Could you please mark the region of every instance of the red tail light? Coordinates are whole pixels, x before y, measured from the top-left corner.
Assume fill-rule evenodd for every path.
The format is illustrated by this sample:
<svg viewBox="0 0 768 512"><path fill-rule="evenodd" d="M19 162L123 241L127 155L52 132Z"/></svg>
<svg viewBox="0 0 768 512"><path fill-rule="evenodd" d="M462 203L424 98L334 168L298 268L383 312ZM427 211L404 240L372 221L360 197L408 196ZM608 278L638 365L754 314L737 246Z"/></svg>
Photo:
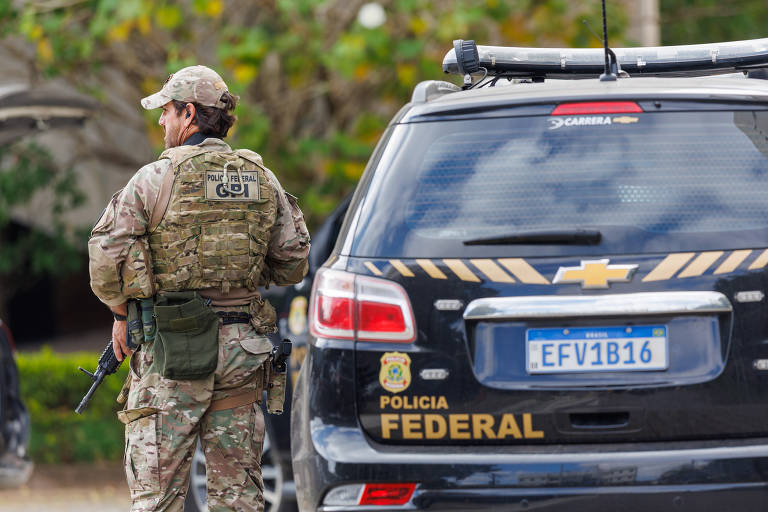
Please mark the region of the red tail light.
<svg viewBox="0 0 768 512"><path fill-rule="evenodd" d="M618 101L616 102L588 102L566 103L558 105L551 114L552 116L569 115L613 114L626 113L643 113L642 109L637 103L629 101Z"/></svg>
<svg viewBox="0 0 768 512"><path fill-rule="evenodd" d="M338 270L320 269L316 274L311 298L310 313L310 331L314 336L344 339L357 339L363 341L412 342L415 338L415 325L412 309L406 292L399 284L383 279L357 275Z"/></svg>
<svg viewBox="0 0 768 512"><path fill-rule="evenodd" d="M365 484L365 486L358 505L404 505L409 501L415 489L415 483Z"/></svg>

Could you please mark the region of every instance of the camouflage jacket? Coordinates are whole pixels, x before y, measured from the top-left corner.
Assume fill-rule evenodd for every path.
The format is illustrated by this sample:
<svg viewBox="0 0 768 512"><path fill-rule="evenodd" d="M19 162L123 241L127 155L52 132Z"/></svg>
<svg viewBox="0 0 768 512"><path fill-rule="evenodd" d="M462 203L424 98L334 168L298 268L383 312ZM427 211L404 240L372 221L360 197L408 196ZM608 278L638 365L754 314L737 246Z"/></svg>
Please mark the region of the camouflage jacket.
<svg viewBox="0 0 768 512"><path fill-rule="evenodd" d="M157 203L160 190L167 173L173 172L170 159L162 159L142 167L131 179L125 187L114 195L93 230L88 244L91 287L98 298L108 306L115 306L126 302L127 298L123 293L122 270L130 248L138 238L147 236L155 226L150 224ZM308 252L310 247L308 232L300 209L284 190L273 173L269 170L268 175L275 190L277 210L275 222L270 231L270 240L265 259L270 283L281 285L293 284L300 281L306 273ZM219 139L209 138L200 143L201 147L217 151L231 151L230 147Z"/></svg>

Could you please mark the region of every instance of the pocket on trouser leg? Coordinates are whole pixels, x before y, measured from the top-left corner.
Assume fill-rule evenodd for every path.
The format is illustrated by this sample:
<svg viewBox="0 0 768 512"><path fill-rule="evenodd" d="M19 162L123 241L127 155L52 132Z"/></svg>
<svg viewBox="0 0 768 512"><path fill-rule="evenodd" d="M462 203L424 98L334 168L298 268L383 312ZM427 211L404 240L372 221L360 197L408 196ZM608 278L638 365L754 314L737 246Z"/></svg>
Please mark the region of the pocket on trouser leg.
<svg viewBox="0 0 768 512"><path fill-rule="evenodd" d="M161 488L159 461L159 454L161 439L161 419L156 409L149 408L122 410L121 421L126 418L125 434L126 442L124 460L125 469L128 486L133 496L150 492L159 492Z"/></svg>

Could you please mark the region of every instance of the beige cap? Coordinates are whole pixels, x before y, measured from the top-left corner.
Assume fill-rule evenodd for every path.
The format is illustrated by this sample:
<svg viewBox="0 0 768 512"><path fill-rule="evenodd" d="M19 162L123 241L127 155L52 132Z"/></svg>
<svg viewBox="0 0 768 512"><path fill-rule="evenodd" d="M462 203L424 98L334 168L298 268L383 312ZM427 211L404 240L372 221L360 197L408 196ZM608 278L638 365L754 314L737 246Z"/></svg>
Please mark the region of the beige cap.
<svg viewBox="0 0 768 512"><path fill-rule="evenodd" d="M184 68L169 76L161 90L156 93L142 99L141 104L147 110L161 107L170 101L175 100L219 108L225 108L226 104L220 100L223 93L228 91L227 86L221 77L213 70L205 66L199 65Z"/></svg>

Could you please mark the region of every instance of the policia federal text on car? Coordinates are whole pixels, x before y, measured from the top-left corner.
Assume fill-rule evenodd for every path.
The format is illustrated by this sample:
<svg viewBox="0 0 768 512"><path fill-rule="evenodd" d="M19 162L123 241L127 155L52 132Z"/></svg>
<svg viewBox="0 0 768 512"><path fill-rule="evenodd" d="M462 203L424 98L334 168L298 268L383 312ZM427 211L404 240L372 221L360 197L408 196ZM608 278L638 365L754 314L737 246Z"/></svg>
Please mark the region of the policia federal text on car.
<svg viewBox="0 0 768 512"><path fill-rule="evenodd" d="M165 130L165 150L158 160L140 169L122 190L115 194L92 232L89 244L91 285L95 294L114 312L113 348L118 360L131 353L129 390L120 394L128 400L118 417L126 424L125 470L135 511L182 510L189 479L189 467L198 434L206 457L209 510L263 510L263 487L259 466L265 424L259 405L265 383L278 390L283 386L279 379L270 379L272 364L265 364L272 346L264 334L275 331L275 311L269 303L261 299L256 287L269 284L285 285L299 282L306 272L310 238L295 198L286 193L258 154L248 150L232 150L223 140L235 119L233 112L236 101L219 75L207 67L195 66L180 70L168 79L161 91L142 100L145 109L163 108L159 123ZM131 325L132 342L144 341L133 353L126 345L126 314L138 322ZM282 409L279 398L267 408Z"/></svg>

